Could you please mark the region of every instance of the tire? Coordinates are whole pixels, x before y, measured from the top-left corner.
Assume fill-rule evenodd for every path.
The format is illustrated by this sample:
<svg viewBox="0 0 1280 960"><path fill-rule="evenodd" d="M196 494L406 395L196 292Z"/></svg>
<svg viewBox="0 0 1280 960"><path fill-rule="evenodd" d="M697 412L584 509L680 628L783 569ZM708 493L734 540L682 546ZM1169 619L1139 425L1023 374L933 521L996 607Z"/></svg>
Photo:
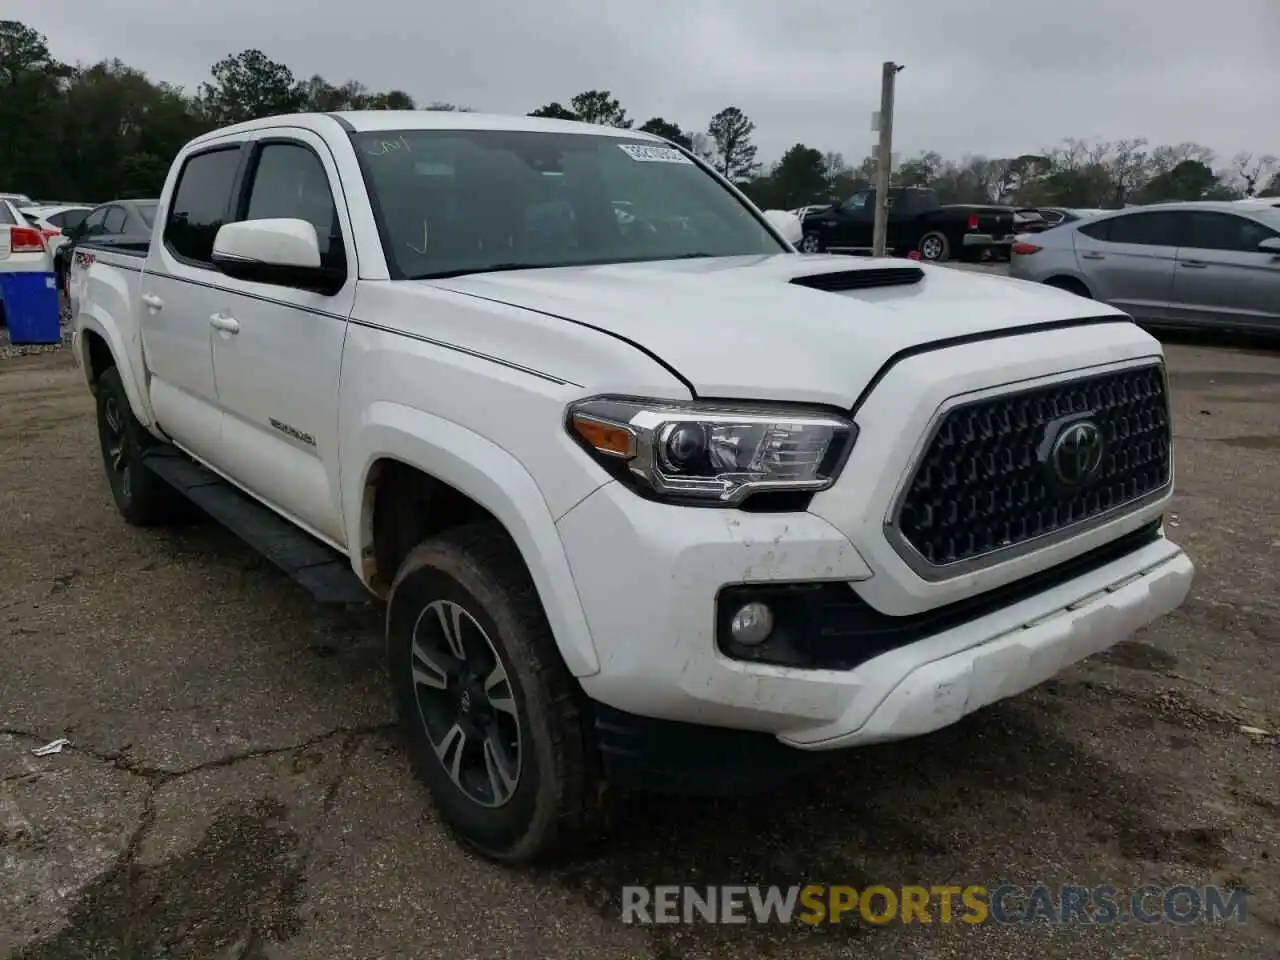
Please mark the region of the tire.
<svg viewBox="0 0 1280 960"><path fill-rule="evenodd" d="M919 240L917 248L922 260L929 262L943 262L950 258L950 246L948 240L942 233L934 231L926 234Z"/></svg>
<svg viewBox="0 0 1280 960"><path fill-rule="evenodd" d="M1088 299L1092 299L1092 295L1083 282L1071 277L1054 277L1044 281L1046 285L1069 292Z"/></svg>
<svg viewBox="0 0 1280 960"><path fill-rule="evenodd" d="M420 544L403 562L392 587L387 616L387 657L397 710L415 769L428 788L441 819L459 839L493 861L517 866L560 859L578 852L603 827L603 783L585 698L563 663L527 569L505 530L491 522L460 527Z"/></svg>
<svg viewBox="0 0 1280 960"><path fill-rule="evenodd" d="M802 238L799 248L800 252L805 253L822 253L824 247L820 235L816 233L806 233Z"/></svg>
<svg viewBox="0 0 1280 960"><path fill-rule="evenodd" d="M117 367L112 366L99 377L97 392L97 423L103 462L111 492L118 511L128 523L138 526L155 526L183 518L186 514L185 505L180 495L142 463L141 455L152 440L134 416Z"/></svg>

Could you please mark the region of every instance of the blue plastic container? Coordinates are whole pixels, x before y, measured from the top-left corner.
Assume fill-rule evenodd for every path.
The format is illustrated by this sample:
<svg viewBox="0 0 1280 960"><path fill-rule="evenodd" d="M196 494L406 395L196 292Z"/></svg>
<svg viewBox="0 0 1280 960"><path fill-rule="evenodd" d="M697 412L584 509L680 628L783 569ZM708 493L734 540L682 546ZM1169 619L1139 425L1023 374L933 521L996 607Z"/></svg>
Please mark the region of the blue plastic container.
<svg viewBox="0 0 1280 960"><path fill-rule="evenodd" d="M11 344L55 344L61 342L61 327L60 304L55 274L51 272L0 272L0 297L4 302L4 310Z"/></svg>

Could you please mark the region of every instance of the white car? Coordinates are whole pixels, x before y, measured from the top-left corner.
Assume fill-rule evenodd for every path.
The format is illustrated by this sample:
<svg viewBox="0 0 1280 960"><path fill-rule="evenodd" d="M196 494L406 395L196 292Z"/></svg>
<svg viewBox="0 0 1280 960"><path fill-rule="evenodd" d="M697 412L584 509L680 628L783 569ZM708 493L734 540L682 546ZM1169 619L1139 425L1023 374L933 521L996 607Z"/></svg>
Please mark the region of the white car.
<svg viewBox="0 0 1280 960"><path fill-rule="evenodd" d="M41 230L50 254L52 268L58 289L66 292L69 267L67 251L59 252L62 247L69 242L71 234L95 208L91 205L65 205L37 206L25 208L20 211L30 222Z"/></svg>
<svg viewBox="0 0 1280 960"><path fill-rule="evenodd" d="M1255 207L1280 208L1280 197L1254 197L1244 198L1234 201L1234 203L1248 207Z"/></svg>
<svg viewBox="0 0 1280 960"><path fill-rule="evenodd" d="M81 223L93 207L80 205L58 205L56 206L41 206L19 207L20 212L40 229L45 238L50 253L54 254L59 246L66 241L65 233L73 229Z"/></svg>
<svg viewBox="0 0 1280 960"><path fill-rule="evenodd" d="M727 180L654 136L558 120L459 113L381 111L266 118L204 134L180 151L167 178L148 250L76 242L75 354L96 397L103 464L118 511L134 525L167 521L185 496L245 538L322 600L385 600L387 667L413 757L443 820L490 858L521 864L575 848L599 824L604 781L715 792L763 785L827 751L925 734L1039 683L1179 606L1193 579L1193 564L1162 524L1173 489L1171 410L1161 345L1118 310L1056 290L905 261L797 254L782 231L795 217L761 213Z"/></svg>
<svg viewBox="0 0 1280 960"><path fill-rule="evenodd" d="M52 260L43 233L9 201L0 198L0 272L50 272Z"/></svg>

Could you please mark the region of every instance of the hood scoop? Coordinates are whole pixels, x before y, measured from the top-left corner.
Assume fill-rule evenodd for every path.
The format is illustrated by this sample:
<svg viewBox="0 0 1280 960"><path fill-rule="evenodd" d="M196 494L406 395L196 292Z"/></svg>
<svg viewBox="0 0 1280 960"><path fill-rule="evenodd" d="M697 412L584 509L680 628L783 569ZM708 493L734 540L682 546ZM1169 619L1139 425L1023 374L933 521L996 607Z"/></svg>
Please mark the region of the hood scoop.
<svg viewBox="0 0 1280 960"><path fill-rule="evenodd" d="M791 279L790 283L826 292L843 292L894 286L912 285L921 281L925 275L919 267L899 267L859 269L824 273L798 277Z"/></svg>

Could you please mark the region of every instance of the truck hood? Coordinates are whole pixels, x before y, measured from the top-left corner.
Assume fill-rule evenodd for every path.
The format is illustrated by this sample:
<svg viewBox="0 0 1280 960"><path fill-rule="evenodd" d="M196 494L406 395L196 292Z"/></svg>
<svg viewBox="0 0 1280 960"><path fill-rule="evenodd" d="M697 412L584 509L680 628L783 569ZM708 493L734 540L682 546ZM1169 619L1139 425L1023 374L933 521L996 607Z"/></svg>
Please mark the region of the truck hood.
<svg viewBox="0 0 1280 960"><path fill-rule="evenodd" d="M1078 318L1125 315L1116 309L1049 287L1001 277L898 260L785 254L522 270L421 281L435 287L543 313L595 328L628 341L661 361L684 379L698 397L796 401L850 407L885 363L900 351L943 340ZM798 278L860 279L848 276L874 270L910 270L918 266L924 275L920 282L830 291L793 283Z"/></svg>

